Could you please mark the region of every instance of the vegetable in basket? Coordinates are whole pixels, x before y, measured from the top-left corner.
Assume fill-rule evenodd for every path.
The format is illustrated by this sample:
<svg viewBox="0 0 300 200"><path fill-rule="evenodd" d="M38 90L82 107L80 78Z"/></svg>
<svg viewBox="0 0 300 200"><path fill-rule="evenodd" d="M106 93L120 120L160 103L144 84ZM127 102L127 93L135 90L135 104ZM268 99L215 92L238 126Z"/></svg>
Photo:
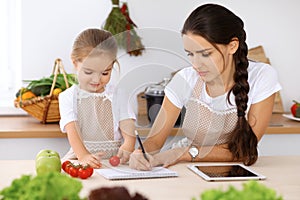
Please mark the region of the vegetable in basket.
<svg viewBox="0 0 300 200"><path fill-rule="evenodd" d="M14 102L15 107L20 108L27 112L29 114L37 119L42 123L51 123L58 122L60 119L58 95L63 91L72 85L77 83L76 75L72 74L67 74L64 69L62 63L61 59L57 58L55 61L54 67L52 73L49 77L44 77L40 79L36 80L26 80L23 82L28 83L27 87L20 88L16 94L16 98Z"/></svg>
<svg viewBox="0 0 300 200"><path fill-rule="evenodd" d="M51 77L45 77L41 79L37 80L27 80L23 81L29 83L27 87L24 89L32 91L36 96L44 96L49 94L51 89L52 84L54 80L54 75L49 76ZM55 85L54 89L55 88L60 88L62 92L63 91L67 88L66 85L63 75L64 74L58 74L57 77ZM72 85L77 83L76 76L75 74L66 74L67 79L69 86L73 86ZM16 97L18 97L20 93L20 91L23 89L21 89L17 92Z"/></svg>
<svg viewBox="0 0 300 200"><path fill-rule="evenodd" d="M19 89L20 90L16 93L17 101L24 100L32 99L33 98L37 96L31 91L26 88L22 87L23 88Z"/></svg>

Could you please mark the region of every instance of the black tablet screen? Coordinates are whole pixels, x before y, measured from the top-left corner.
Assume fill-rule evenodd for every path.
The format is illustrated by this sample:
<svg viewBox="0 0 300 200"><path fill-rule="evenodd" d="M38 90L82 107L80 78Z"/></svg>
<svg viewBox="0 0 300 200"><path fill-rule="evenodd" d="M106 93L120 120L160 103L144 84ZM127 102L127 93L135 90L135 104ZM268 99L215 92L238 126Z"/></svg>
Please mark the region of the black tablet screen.
<svg viewBox="0 0 300 200"><path fill-rule="evenodd" d="M201 171L205 174L210 177L257 177L257 175L239 165L214 166L210 165L212 166L196 166L197 169Z"/></svg>

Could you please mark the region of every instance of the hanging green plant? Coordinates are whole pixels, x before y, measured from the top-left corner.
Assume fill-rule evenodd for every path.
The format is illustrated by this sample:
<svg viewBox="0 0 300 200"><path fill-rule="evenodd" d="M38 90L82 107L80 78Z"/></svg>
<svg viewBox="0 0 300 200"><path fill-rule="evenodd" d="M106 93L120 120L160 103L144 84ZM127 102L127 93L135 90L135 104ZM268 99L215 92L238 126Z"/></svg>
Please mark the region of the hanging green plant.
<svg viewBox="0 0 300 200"><path fill-rule="evenodd" d="M119 46L120 47L126 50L129 55L132 56L132 55L137 56L142 55L144 48L143 43L142 45L141 39L138 35L135 29L137 27L130 17L128 8L127 3L123 3L120 9L119 4L119 0L112 0L112 3L113 7L107 19L103 28L108 31L109 31L115 36Z"/></svg>

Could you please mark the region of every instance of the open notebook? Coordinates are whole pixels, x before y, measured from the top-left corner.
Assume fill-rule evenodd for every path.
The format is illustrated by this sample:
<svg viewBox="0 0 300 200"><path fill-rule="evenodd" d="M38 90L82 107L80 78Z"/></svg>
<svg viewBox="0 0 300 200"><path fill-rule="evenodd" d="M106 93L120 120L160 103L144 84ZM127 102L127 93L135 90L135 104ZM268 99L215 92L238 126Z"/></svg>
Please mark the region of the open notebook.
<svg viewBox="0 0 300 200"><path fill-rule="evenodd" d="M111 180L117 180L134 179L155 178L163 178L174 177L178 177L178 173L175 171L170 170L166 168L160 167L155 167L150 171L141 171L132 169L127 165L120 165L116 167L113 167L109 165L107 161L105 161L101 164L103 164L108 168L95 169L96 172L105 178Z"/></svg>

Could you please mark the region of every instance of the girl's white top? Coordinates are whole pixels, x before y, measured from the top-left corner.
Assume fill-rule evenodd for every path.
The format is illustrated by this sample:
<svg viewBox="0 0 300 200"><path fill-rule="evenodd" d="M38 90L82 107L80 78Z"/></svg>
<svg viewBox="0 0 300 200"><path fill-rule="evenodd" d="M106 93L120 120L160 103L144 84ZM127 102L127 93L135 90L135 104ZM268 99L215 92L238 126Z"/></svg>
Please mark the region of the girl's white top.
<svg viewBox="0 0 300 200"><path fill-rule="evenodd" d="M132 108L128 103L129 102L125 94L123 94L119 91L115 90L113 85L108 84L106 87L104 92L100 93L90 93L80 89L78 85L74 85L63 92L59 94L59 106L61 118L60 123L60 128L62 132L66 133L65 127L67 123L74 121L78 121L78 114L77 105L78 99L88 97L103 97L107 100L111 102L112 108L113 117L114 133L114 140L118 140L122 139L121 133L119 127L119 122L126 119L136 119L135 115ZM118 98L116 99L113 102L113 98ZM80 98L78 97L78 94L80 94Z"/></svg>

